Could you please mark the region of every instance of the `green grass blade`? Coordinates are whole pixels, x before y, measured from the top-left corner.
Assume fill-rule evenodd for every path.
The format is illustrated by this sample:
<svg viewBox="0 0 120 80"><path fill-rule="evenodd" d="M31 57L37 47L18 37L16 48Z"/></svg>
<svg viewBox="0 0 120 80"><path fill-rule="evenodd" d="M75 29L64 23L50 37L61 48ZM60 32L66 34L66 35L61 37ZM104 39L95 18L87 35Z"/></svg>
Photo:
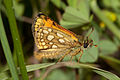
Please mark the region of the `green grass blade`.
<svg viewBox="0 0 120 80"><path fill-rule="evenodd" d="M91 8L92 10L100 20L104 22L107 26L113 33L113 34L119 38L120 40L120 29L118 29L116 25L107 18L104 14L105 13L102 13L100 9L99 9L97 5L96 0L91 0Z"/></svg>
<svg viewBox="0 0 120 80"><path fill-rule="evenodd" d="M1 16L1 12L0 14L0 37L2 45L4 52L8 65L10 69L10 70L13 80L19 80L17 71L14 64L11 53L9 45L7 39L5 31L3 25Z"/></svg>
<svg viewBox="0 0 120 80"><path fill-rule="evenodd" d="M26 66L27 70L27 72L35 71L36 70L48 67L54 65L56 63L43 63L45 64L40 64L28 65Z"/></svg>
<svg viewBox="0 0 120 80"><path fill-rule="evenodd" d="M100 75L105 77L106 78L110 80L120 80L120 78L114 74L110 72L100 69L97 68L94 70L93 71Z"/></svg>
<svg viewBox="0 0 120 80"><path fill-rule="evenodd" d="M24 60L23 54L22 47L20 39L18 32L17 25L15 19L14 11L13 10L14 8L13 7L12 0L4 0L4 3L7 11L7 15L10 26L10 28L13 40L14 46L15 51L16 49L16 53L17 55L20 68L20 71L23 79L21 80L28 80L28 77L25 65Z"/></svg>
<svg viewBox="0 0 120 80"><path fill-rule="evenodd" d="M120 80L120 78L114 74L110 72L94 67L97 65L91 64L85 64L73 62L61 62L57 64L53 63L47 63L39 64L29 65L27 66L27 70L28 72L33 71L44 68L51 66L64 66L72 68L81 68L90 69L94 72L95 72L100 75L110 80Z"/></svg>
<svg viewBox="0 0 120 80"><path fill-rule="evenodd" d="M58 63L57 64L55 63L44 63L40 64L28 65L26 66L27 70L27 72L35 71L36 70L46 68L52 66L50 67L54 66L56 68L52 68L55 69L59 67L57 66L61 67L66 66L66 67L75 68L79 68L80 69L81 68L90 69L94 72L106 78L106 79L113 80L120 80L120 78L116 75L112 73L105 70L100 69L96 67L98 65L92 64L86 64L74 62L62 62ZM18 70L19 72L19 69Z"/></svg>
<svg viewBox="0 0 120 80"><path fill-rule="evenodd" d="M103 55L103 53L99 53L101 54L100 57L101 58L109 61L115 63L120 64L120 60L117 59L106 55Z"/></svg>

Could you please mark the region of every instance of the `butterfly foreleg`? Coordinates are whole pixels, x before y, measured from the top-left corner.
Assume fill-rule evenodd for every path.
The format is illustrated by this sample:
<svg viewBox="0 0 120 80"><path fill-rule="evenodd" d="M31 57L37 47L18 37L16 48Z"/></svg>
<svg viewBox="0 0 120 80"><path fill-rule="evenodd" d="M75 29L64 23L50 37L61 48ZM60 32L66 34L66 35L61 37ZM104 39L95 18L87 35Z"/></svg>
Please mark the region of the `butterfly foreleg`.
<svg viewBox="0 0 120 80"><path fill-rule="evenodd" d="M70 61L72 61L73 57L75 56L80 52L81 52L80 56L78 60L78 62L79 62L83 54L83 50L80 48L76 48L78 49L73 50L73 52L71 52L71 57Z"/></svg>
<svg viewBox="0 0 120 80"><path fill-rule="evenodd" d="M80 52L81 52L79 59L78 60L78 64L80 60L82 55L83 55L83 51L82 48Z"/></svg>
<svg viewBox="0 0 120 80"><path fill-rule="evenodd" d="M82 49L78 48L72 51L74 52L71 52L71 57L70 61L72 61L73 57L77 55L81 50Z"/></svg>

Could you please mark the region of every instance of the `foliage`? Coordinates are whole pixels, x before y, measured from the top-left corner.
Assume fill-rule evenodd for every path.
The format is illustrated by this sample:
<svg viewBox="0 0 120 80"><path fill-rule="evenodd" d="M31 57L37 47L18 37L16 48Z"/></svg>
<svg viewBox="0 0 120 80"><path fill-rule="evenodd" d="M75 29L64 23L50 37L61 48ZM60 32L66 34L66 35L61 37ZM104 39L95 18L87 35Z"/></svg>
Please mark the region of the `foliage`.
<svg viewBox="0 0 120 80"><path fill-rule="evenodd" d="M120 8L119 0L8 0L0 0L0 38L1 42L0 47L0 80L17 80L21 79L24 80L28 80L28 78L34 80L43 80L41 79L50 80L97 80L95 79L104 80L108 79L111 80L120 80L120 72L119 68L120 64L120 59L119 55L120 51ZM89 35L91 31L91 27L94 28L94 32L89 36L98 47L93 46L93 47L83 51L84 52L80 60L80 63L76 63L81 53L74 57L72 62L69 61L71 57L67 56L63 59L63 62L58 63L54 63L58 61L57 60L53 60L45 59L40 63L36 62L36 61L33 57L34 46L34 42L31 29L32 19L38 12L42 12L47 15L52 19L59 23L65 28L71 30L75 33L81 36L87 36ZM5 54L5 59L4 57Z"/></svg>

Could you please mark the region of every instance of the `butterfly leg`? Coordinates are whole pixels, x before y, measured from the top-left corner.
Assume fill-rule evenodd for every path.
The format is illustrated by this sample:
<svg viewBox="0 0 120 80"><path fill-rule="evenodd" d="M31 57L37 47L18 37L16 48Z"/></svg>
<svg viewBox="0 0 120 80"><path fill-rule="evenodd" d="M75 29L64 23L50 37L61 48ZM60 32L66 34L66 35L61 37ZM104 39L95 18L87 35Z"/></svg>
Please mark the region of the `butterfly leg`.
<svg viewBox="0 0 120 80"><path fill-rule="evenodd" d="M81 50L82 49L77 49L72 53L70 61L72 61L73 57L77 55Z"/></svg>
<svg viewBox="0 0 120 80"><path fill-rule="evenodd" d="M65 56L71 52L71 50L69 50L57 61L59 62L63 60Z"/></svg>
<svg viewBox="0 0 120 80"><path fill-rule="evenodd" d="M80 56L78 60L78 64L79 63L81 58L83 54L83 50L79 51L81 52Z"/></svg>
<svg viewBox="0 0 120 80"><path fill-rule="evenodd" d="M72 60L74 56L71 56L70 62L71 60L72 62Z"/></svg>
<svg viewBox="0 0 120 80"><path fill-rule="evenodd" d="M74 55L71 55L71 57L70 61L72 61L74 56L78 54L79 53L74 53Z"/></svg>

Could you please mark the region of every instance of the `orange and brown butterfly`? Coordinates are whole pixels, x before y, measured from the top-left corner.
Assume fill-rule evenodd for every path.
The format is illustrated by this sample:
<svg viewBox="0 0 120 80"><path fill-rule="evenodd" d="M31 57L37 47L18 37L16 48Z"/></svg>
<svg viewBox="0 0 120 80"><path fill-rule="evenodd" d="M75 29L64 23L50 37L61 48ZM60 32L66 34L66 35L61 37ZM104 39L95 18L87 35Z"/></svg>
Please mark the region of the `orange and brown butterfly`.
<svg viewBox="0 0 120 80"><path fill-rule="evenodd" d="M37 48L38 49L34 51L34 55L36 59L41 60L43 58L48 58L52 59L55 58L59 58L58 62L60 62L66 55L70 55L71 57L71 61L72 59L75 55L76 55L81 52L83 53L83 49L86 48L91 47L93 44L93 40L89 39L88 38L88 37L84 39L83 37L81 40L81 37L70 31L66 29L59 25L48 17L43 14L44 13L39 13L35 18L35 19L32 26L32 30L35 42L35 44ZM83 54L81 54L78 61L79 61L82 55Z"/></svg>

